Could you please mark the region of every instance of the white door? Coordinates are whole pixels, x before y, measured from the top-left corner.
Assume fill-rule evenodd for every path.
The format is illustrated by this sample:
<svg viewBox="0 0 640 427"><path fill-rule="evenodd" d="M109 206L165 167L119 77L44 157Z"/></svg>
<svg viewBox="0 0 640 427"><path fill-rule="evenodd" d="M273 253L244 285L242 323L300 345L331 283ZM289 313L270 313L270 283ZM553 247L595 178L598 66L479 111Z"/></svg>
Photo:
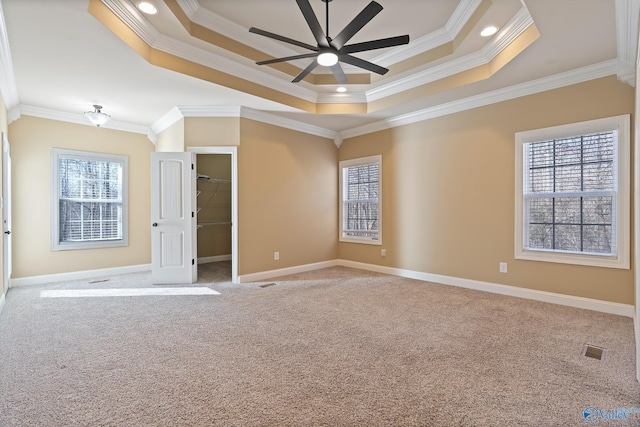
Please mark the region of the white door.
<svg viewBox="0 0 640 427"><path fill-rule="evenodd" d="M168 153L164 152L154 152L151 156L151 226L152 262L152 283L156 284L177 283L193 283L197 280L196 243L195 193L196 179L195 163L196 159L195 154L187 152Z"/></svg>
<svg viewBox="0 0 640 427"><path fill-rule="evenodd" d="M11 166L10 147L6 134L3 134L2 140L3 146L3 174L2 205L4 221L3 228L3 265L4 269L3 280L3 285L5 294L9 287L9 282L12 271L12 247L11 224Z"/></svg>

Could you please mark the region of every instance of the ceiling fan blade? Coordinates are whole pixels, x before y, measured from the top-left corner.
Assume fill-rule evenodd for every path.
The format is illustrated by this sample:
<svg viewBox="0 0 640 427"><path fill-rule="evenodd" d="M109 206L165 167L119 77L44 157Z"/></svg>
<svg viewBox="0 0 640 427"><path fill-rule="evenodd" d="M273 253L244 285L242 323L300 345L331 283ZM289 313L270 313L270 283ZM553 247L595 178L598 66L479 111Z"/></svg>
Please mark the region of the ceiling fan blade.
<svg viewBox="0 0 640 427"><path fill-rule="evenodd" d="M296 83L300 81L305 77L319 65L315 59L297 76L296 76L292 82Z"/></svg>
<svg viewBox="0 0 640 427"><path fill-rule="evenodd" d="M317 51L318 49L317 47L286 37L266 31L253 27L249 28L249 32L257 34L277 40L287 43L291 44L311 50Z"/></svg>
<svg viewBox="0 0 640 427"><path fill-rule="evenodd" d="M304 54L291 56L287 57L279 58L268 60L256 62L257 65L264 65L281 62L307 58L316 57L318 53L307 53L309 54Z"/></svg>
<svg viewBox="0 0 640 427"><path fill-rule="evenodd" d="M353 44L342 47L339 52L341 54L347 54L378 49L401 45L408 44L409 42L409 36L404 34L403 36L399 36L376 40Z"/></svg>
<svg viewBox="0 0 640 427"><path fill-rule="evenodd" d="M372 1L332 40L332 45L338 50L340 50L348 40L352 38L356 33L383 9L381 5L374 1Z"/></svg>
<svg viewBox="0 0 640 427"><path fill-rule="evenodd" d="M382 75L386 74L389 70L385 68L359 58L344 54L339 55L339 60L346 63L359 67L378 74Z"/></svg>
<svg viewBox="0 0 640 427"><path fill-rule="evenodd" d="M334 76L338 82L342 84L347 83L347 78L342 68L339 64L339 63L334 64L336 65L331 66L331 70Z"/></svg>
<svg viewBox="0 0 640 427"><path fill-rule="evenodd" d="M296 0L297 3L305 19L317 42L319 47L329 47L329 42L328 44L327 38L308 0Z"/></svg>

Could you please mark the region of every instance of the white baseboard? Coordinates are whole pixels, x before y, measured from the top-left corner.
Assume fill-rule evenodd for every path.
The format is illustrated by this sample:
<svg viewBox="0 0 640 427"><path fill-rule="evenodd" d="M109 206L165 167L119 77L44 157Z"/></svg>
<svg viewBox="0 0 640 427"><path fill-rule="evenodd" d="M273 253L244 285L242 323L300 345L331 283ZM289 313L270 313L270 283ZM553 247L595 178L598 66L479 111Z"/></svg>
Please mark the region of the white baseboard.
<svg viewBox="0 0 640 427"><path fill-rule="evenodd" d="M10 279L10 288L16 287L36 285L65 281L90 279L100 277L148 271L152 270L150 264L139 265L82 271L65 273L53 274Z"/></svg>
<svg viewBox="0 0 640 427"><path fill-rule="evenodd" d="M338 265L338 260L333 260L331 261L327 261L303 265L292 267L266 271L238 276L238 282L242 283L268 280L275 277L276 277L305 272L331 267Z"/></svg>
<svg viewBox="0 0 640 427"><path fill-rule="evenodd" d="M0 296L0 313L2 313L3 308L5 304L6 299L5 298L5 293L2 293Z"/></svg>
<svg viewBox="0 0 640 427"><path fill-rule="evenodd" d="M479 281L421 272L375 265L345 260L338 260L337 265L376 272L425 281L494 293L504 295L551 303L623 316L634 318L634 306L630 305L587 298L567 295L512 286Z"/></svg>
<svg viewBox="0 0 640 427"><path fill-rule="evenodd" d="M213 256L205 257L199 257L197 261L198 264L212 263L215 262L224 261L228 261L232 260L232 256L233 255L230 254L226 255Z"/></svg>
<svg viewBox="0 0 640 427"><path fill-rule="evenodd" d="M635 307L631 305L555 293L467 279L382 266L346 260L333 260L297 266L242 275L238 277L238 281L242 283L269 280L276 277L305 272L336 266L341 266L442 284L516 297L551 303L635 318ZM150 271L151 264L140 265L46 275L10 279L10 287L30 286L63 281L88 279L106 276L139 272ZM231 259L231 256L198 258L198 263L213 262ZM0 311L6 299L3 294L0 300Z"/></svg>

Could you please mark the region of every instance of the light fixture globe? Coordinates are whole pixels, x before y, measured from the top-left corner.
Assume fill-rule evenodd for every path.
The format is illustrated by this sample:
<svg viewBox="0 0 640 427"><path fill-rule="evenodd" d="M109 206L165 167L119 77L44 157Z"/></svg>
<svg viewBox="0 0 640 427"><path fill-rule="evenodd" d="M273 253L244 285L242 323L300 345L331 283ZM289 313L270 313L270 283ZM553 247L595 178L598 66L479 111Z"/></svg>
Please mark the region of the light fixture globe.
<svg viewBox="0 0 640 427"><path fill-rule="evenodd" d="M84 113L85 117L92 123L98 127L102 126L110 120L111 116L105 113L101 112L102 106L100 105L93 105L95 111L88 111Z"/></svg>
<svg viewBox="0 0 640 427"><path fill-rule="evenodd" d="M337 55L334 51L328 50L321 52L317 57L317 63L320 65L329 67L335 65L338 61L338 57Z"/></svg>

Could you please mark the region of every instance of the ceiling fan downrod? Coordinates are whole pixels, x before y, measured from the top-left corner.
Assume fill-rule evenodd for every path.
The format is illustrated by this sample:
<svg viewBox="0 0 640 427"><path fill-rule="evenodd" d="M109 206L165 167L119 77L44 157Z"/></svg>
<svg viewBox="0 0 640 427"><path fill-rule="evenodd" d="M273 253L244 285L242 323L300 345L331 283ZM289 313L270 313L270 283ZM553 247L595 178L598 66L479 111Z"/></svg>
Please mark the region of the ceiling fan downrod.
<svg viewBox="0 0 640 427"><path fill-rule="evenodd" d="M333 1L331 0L322 0L326 5L326 28L325 35L328 42L329 43L331 43L331 38L329 35L329 2Z"/></svg>

